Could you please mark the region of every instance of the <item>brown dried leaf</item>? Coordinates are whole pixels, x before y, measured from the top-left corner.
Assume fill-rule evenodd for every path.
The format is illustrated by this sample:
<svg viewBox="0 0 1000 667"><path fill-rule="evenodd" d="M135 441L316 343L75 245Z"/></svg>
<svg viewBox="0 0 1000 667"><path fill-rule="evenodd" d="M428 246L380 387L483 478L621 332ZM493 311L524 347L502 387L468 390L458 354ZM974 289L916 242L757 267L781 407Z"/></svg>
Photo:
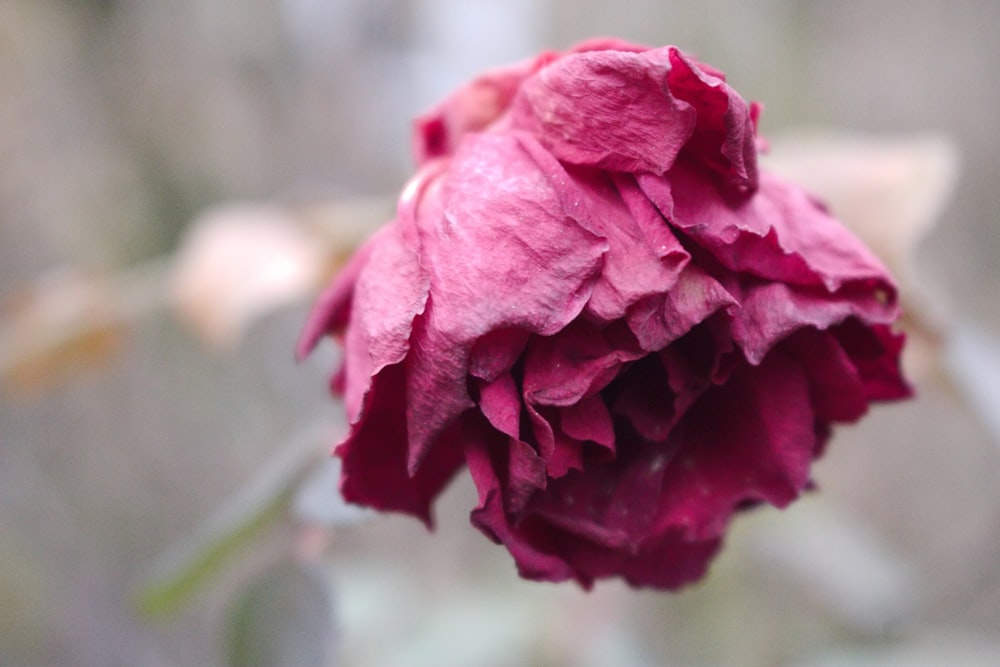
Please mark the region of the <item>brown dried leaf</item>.
<svg viewBox="0 0 1000 667"><path fill-rule="evenodd" d="M4 309L5 325L0 333L0 380L14 393L37 394L83 370L108 363L120 350L126 327L123 310L117 302L115 288L106 276L77 269L68 268L56 271L16 292Z"/></svg>

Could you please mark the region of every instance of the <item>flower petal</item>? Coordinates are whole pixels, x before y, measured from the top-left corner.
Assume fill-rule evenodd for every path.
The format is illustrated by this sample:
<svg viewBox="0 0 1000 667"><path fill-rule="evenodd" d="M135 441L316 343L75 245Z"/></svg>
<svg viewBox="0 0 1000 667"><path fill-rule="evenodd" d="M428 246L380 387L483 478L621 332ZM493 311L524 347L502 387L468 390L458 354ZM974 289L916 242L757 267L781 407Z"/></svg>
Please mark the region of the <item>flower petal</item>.
<svg viewBox="0 0 1000 667"><path fill-rule="evenodd" d="M754 111L750 105L726 84L722 74L695 61L674 47L669 47L670 70L668 78L670 89L677 98L690 104L696 111L697 124L684 150L722 178L722 190L731 199L741 199L755 191L758 183L755 137Z"/></svg>
<svg viewBox="0 0 1000 667"><path fill-rule="evenodd" d="M472 524L495 542L504 544L514 558L521 576L526 578L550 581L563 581L573 577L573 571L562 559L547 551L543 545L532 544L511 522L504 505L504 488L496 471L509 467L501 459L506 446L499 435L490 436L483 431L481 437L465 438L465 456L471 475L479 493L479 505L469 514Z"/></svg>
<svg viewBox="0 0 1000 667"><path fill-rule="evenodd" d="M629 328L636 338L642 350L652 352L663 349L714 313L738 303L731 293L707 273L692 264L684 267L674 288L667 293L642 300L631 308L625 318Z"/></svg>
<svg viewBox="0 0 1000 667"><path fill-rule="evenodd" d="M893 333L889 326L882 324L866 326L862 320L851 318L832 328L831 331L850 358L858 372L864 387L867 401L897 400L910 397L914 392L903 376L900 365L902 348L905 340L905 335Z"/></svg>
<svg viewBox="0 0 1000 667"><path fill-rule="evenodd" d="M432 523L430 504L462 464L462 443L456 439L444 437L427 457L419 471L411 476L407 469L405 408L406 404L404 369L400 363L385 368L372 379L372 386L367 398L363 419L351 425L349 434L335 451L343 459L341 491L348 501L380 509L404 512L422 519L429 527Z"/></svg>
<svg viewBox="0 0 1000 667"><path fill-rule="evenodd" d="M625 364L643 356L629 333L620 326L614 325L602 328L583 319L578 319L554 336L536 337L531 340L525 353L523 389L526 403L530 405L547 405L568 406L598 392L610 383Z"/></svg>
<svg viewBox="0 0 1000 667"><path fill-rule="evenodd" d="M465 391L471 351L477 339L494 330L515 328L545 335L559 331L577 316L588 300L608 245L566 214L550 175L544 174L516 137L478 133L464 139L444 178L426 191L417 215L422 247L421 261L430 274L431 294L422 326L414 333L412 354L408 358L410 453L410 470L416 470L432 439L472 402Z"/></svg>
<svg viewBox="0 0 1000 667"><path fill-rule="evenodd" d="M857 317L868 323L889 323L895 318L896 306L882 301L879 292L868 290L844 290L842 294L830 295L822 290L796 287L781 283L765 283L746 288L742 297L742 308L734 311L733 338L740 346L751 363L756 365L779 342L798 329L808 326L820 329L826 329L851 317Z"/></svg>
<svg viewBox="0 0 1000 667"><path fill-rule="evenodd" d="M695 128L696 112L690 105L675 98L666 84L670 65L668 48L639 53L624 51L589 51L571 54L552 63L524 81L511 104L511 128L530 132L559 160L570 164L593 166L613 171L663 173L668 170Z"/></svg>
<svg viewBox="0 0 1000 667"><path fill-rule="evenodd" d="M816 441L815 416L809 401L809 389L805 372L797 362L781 351L774 351L758 366L745 365L735 370L727 382L710 390L688 412L672 433L681 447L664 476L658 525L662 531L670 527L683 528L685 539L702 540L721 536L733 510L743 502L764 500L781 508L789 503L805 488Z"/></svg>
<svg viewBox="0 0 1000 667"><path fill-rule="evenodd" d="M413 151L419 165L435 158L453 154L461 141L468 134L483 131L498 120L505 113L517 91L524 80L558 57L554 52L543 52L534 58L517 64L488 71L459 88L433 109L417 118L414 124Z"/></svg>
<svg viewBox="0 0 1000 667"><path fill-rule="evenodd" d="M302 361L311 353L324 335L338 333L344 330L349 320L351 305L358 275L366 265L381 234L386 232L377 232L360 246L351 256L348 262L338 273L334 279L322 292L311 309L297 343L295 353L297 360Z"/></svg>
<svg viewBox="0 0 1000 667"><path fill-rule="evenodd" d="M849 285L882 291L887 302L895 302L895 289L883 264L852 234L799 189L768 173L761 174L759 190L755 196L737 205L729 203L722 198L700 168L687 161L681 161L671 170L667 179L639 174L638 181L642 190L680 232L708 251L727 269L770 280L805 286L823 286L831 293Z"/></svg>

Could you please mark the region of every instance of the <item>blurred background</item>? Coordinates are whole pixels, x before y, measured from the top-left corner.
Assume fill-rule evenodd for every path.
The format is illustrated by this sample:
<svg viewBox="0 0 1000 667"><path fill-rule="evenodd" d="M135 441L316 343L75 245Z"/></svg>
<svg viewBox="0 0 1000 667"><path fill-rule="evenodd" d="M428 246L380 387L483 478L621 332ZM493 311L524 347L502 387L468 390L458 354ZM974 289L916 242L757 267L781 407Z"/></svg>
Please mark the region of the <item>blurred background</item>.
<svg viewBox="0 0 1000 667"><path fill-rule="evenodd" d="M610 0L0 0L0 665L160 666L187 665L789 665L1000 665L1000 310L1000 191L997 182L1000 4L990 0L874 0L866 3ZM677 595L632 591L614 581L592 591L520 581L509 556L467 525L475 491L461 479L440 502L435 535L410 519L369 515L341 505L335 495L336 466L323 456L344 430L340 407L328 398L325 379L338 354L331 345L297 366L291 352L312 296L359 239L392 214L394 197L411 172L409 120L477 71L600 35L678 46L723 70L741 95L765 103L761 132L772 142L772 163L823 196L898 271L912 343L907 362L920 396L912 403L877 407L864 423L841 430L815 472L819 490L784 512L763 510L741 517L706 581Z"/></svg>

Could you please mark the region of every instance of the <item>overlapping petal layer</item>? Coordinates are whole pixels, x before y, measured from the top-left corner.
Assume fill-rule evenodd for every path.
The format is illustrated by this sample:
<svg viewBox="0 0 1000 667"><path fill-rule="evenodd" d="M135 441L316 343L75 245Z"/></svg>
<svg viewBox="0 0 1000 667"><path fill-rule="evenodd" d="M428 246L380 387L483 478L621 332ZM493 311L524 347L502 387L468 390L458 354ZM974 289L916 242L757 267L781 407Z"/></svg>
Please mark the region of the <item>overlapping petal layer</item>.
<svg viewBox="0 0 1000 667"><path fill-rule="evenodd" d="M344 460L343 494L351 501L409 513L430 522L430 504L454 473L467 465L480 496L471 523L511 552L523 577L554 581L573 579L588 587L598 578L620 576L633 585L675 588L703 576L735 512L763 502L783 508L809 486L810 464L823 450L834 423L860 419L872 401L902 399L910 392L898 369L902 339L889 328L897 315L895 286L880 261L804 191L756 168L756 106L744 101L717 71L670 46L654 50L606 39L484 74L417 121L415 147L420 170L402 196L397 217L367 243L319 301L298 348L306 353L325 332L342 338L345 358L333 385L344 397L352 428L336 450Z"/></svg>

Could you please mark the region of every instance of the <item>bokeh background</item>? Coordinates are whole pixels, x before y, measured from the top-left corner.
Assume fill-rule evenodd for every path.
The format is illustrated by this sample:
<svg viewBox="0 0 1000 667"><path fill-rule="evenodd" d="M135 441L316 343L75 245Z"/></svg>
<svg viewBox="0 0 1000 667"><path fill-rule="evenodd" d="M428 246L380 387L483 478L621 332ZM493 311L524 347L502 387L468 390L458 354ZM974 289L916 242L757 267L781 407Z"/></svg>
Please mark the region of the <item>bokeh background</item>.
<svg viewBox="0 0 1000 667"><path fill-rule="evenodd" d="M0 5L0 665L308 665L993 665L1000 664L1000 341L999 109L1000 4L991 0L874 0L870 2L591 0L1 0ZM436 535L408 519L357 514L338 504L323 455L343 428L339 408L326 394L326 375L336 358L332 345L298 366L290 353L315 289L355 242L385 217L411 170L409 119L480 69L602 34L654 45L674 43L721 69L741 94L766 103L761 132L773 138L776 168L810 170L810 185L871 228L896 228L886 246L904 266L918 400L879 408L861 425L842 429L815 473L820 491L782 513L766 509L738 519L729 545L705 582L676 595L637 592L610 581L591 591L519 581L509 557L467 525L475 491L461 480L441 499ZM840 150L832 175L807 163ZM823 127L821 144L790 130ZM275 260L275 271L260 277L254 268Z"/></svg>

